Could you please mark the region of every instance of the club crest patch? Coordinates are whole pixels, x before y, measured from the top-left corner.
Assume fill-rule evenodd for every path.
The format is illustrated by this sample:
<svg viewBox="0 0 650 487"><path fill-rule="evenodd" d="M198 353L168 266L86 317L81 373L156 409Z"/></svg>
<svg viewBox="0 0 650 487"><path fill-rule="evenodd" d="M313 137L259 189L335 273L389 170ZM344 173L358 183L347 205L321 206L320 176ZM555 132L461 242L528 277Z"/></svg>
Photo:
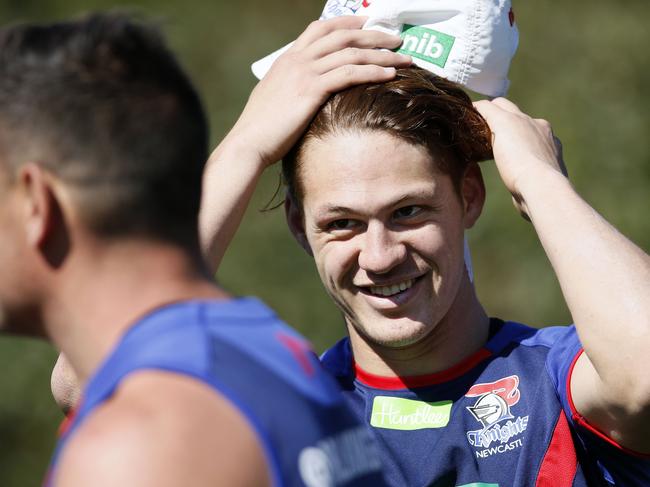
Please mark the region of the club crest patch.
<svg viewBox="0 0 650 487"><path fill-rule="evenodd" d="M518 448L522 446L522 437L518 438L527 428L529 416L515 416L512 411L512 407L518 403L521 397L521 393L519 389L519 378L516 374L493 382L476 384L465 394L465 398L476 398L474 405L465 407L475 420L481 425L480 429L467 431L467 437L469 444L479 449L476 453L477 458L484 458Z"/></svg>

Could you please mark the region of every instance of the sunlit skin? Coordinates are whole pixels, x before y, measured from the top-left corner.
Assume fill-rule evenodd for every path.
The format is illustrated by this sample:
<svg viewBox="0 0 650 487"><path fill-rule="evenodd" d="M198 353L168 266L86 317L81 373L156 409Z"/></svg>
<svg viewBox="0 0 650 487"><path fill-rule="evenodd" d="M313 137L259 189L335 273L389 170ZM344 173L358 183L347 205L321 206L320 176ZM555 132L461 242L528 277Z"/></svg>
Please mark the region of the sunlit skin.
<svg viewBox="0 0 650 487"><path fill-rule="evenodd" d="M454 364L481 346L487 333L487 319L477 301L465 270L463 255L464 230L472 226L480 214L484 193L478 170L469 172L459 196L449 176L440 173L427 149L382 132L340 132L308 143L300 171L303 193L303 220L289 216L294 232L313 256L321 278L328 292L343 311L355 353L355 360L370 371L388 373L385 366L401 375L433 372ZM424 355L436 355L431 360L421 361Z"/></svg>

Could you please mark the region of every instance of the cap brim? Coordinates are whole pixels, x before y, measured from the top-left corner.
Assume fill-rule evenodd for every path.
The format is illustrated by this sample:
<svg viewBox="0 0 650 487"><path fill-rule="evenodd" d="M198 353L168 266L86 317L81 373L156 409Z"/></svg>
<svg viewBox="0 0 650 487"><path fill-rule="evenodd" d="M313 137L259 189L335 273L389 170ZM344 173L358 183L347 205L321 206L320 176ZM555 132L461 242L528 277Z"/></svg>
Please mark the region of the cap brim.
<svg viewBox="0 0 650 487"><path fill-rule="evenodd" d="M276 60L293 45L293 41L282 48L276 51L253 63L251 67L253 74L260 80L262 79L271 68L271 67Z"/></svg>

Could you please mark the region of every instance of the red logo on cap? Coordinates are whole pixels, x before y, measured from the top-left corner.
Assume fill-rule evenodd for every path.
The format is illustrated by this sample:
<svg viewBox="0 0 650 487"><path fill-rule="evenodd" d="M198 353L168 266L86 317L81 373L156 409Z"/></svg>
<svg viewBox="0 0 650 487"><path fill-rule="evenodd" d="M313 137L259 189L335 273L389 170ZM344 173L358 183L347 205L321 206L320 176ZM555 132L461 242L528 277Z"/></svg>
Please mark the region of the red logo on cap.
<svg viewBox="0 0 650 487"><path fill-rule="evenodd" d="M362 5L364 6L362 7L368 8L370 5L370 1L368 0L363 0Z"/></svg>
<svg viewBox="0 0 650 487"><path fill-rule="evenodd" d="M513 26L515 21L515 15L513 10L511 6L511 8L508 14L510 25Z"/></svg>

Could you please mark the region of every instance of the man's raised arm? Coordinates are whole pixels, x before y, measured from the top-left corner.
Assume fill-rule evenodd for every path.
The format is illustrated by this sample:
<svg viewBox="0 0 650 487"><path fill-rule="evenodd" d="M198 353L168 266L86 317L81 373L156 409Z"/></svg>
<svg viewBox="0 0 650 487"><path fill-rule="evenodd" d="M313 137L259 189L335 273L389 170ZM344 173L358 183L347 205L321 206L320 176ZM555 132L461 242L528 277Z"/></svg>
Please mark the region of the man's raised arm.
<svg viewBox="0 0 650 487"><path fill-rule="evenodd" d="M260 175L265 168L281 159L296 141L318 109L331 94L352 85L393 79L396 67L411 65L411 57L378 48L394 49L402 43L399 37L372 30L360 30L367 18L349 16L311 23L287 52L277 60L269 72L253 91L245 108L236 124L210 157L204 176L202 207L200 217L200 228L203 251L212 269L216 270L242 219Z"/></svg>
<svg viewBox="0 0 650 487"><path fill-rule="evenodd" d="M548 122L530 118L511 102L502 98L491 102L481 101L475 104L492 129L495 161L502 179L518 205L530 218L557 276L585 352L577 361L570 380L572 399L577 410L592 425L621 445L641 453L650 453L650 310L650 257L611 225L580 197L563 174L560 154Z"/></svg>

